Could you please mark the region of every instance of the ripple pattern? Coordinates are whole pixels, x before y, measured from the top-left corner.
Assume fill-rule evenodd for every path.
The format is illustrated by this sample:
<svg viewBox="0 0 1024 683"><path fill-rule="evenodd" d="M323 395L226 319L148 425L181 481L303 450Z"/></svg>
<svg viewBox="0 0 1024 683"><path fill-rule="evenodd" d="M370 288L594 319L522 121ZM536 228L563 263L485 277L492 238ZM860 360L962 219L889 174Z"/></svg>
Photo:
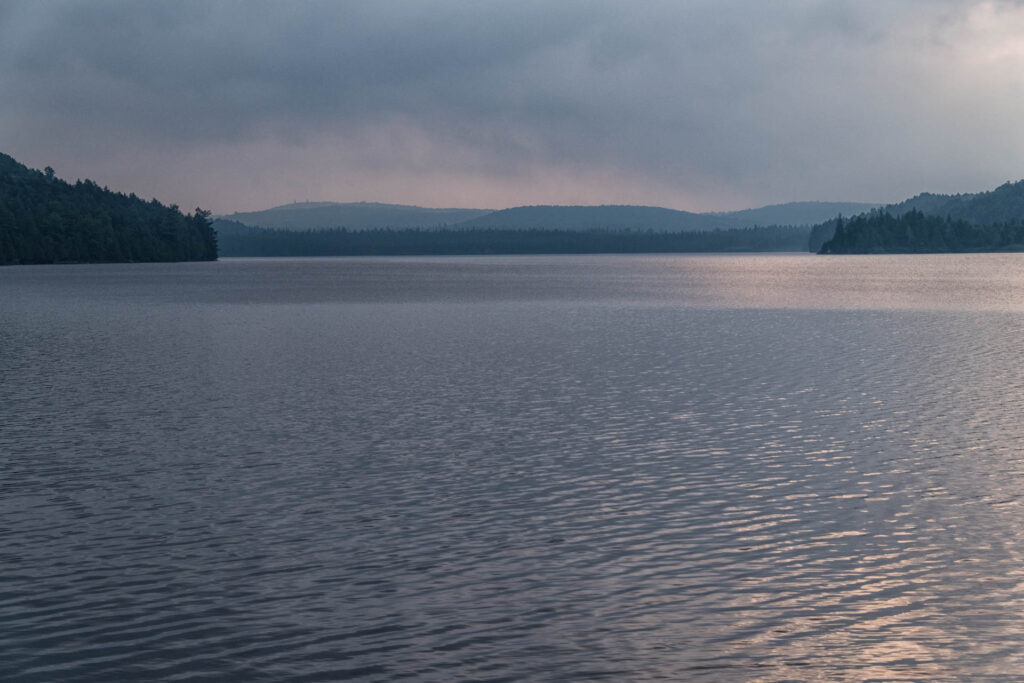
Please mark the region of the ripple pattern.
<svg viewBox="0 0 1024 683"><path fill-rule="evenodd" d="M1018 361L1024 314L1014 309L967 312L958 305L879 308L724 305L615 297L570 296L474 300L471 296L352 301L311 286L305 301L219 299L145 280L146 269L110 267L90 286L57 269L11 269L0 276L15 294L0 305L0 681L650 680L1008 680L1024 672L1024 452L1024 366ZM999 282L967 268L970 288L997 289ZM335 260L334 286L359 265ZM143 279L137 287L114 287L111 274ZM888 266L863 260L866 276L881 278ZM486 271L452 274L489 287ZM272 264L244 263L254 281Z"/></svg>

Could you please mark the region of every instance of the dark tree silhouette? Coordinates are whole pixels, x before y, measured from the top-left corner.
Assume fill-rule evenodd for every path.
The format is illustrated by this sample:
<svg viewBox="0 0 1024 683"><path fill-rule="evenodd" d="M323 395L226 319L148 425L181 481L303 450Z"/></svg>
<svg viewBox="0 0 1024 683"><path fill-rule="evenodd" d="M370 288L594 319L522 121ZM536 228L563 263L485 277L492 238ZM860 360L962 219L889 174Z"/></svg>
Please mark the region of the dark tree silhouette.
<svg viewBox="0 0 1024 683"><path fill-rule="evenodd" d="M841 219L837 220L834 235L820 247L820 254L927 253L1000 251L1018 251L1024 248L1024 223L1019 221L981 225L948 216L944 217L926 215L918 210L914 209L896 216L887 211L877 210L851 218L844 224Z"/></svg>
<svg viewBox="0 0 1024 683"><path fill-rule="evenodd" d="M357 230L337 229L310 231L280 230L250 227L233 221L219 220L215 223L222 256L293 256L495 254L740 252L749 251L803 251L806 247L809 230L803 227L780 226L701 232L665 232L618 230L479 229L417 228Z"/></svg>
<svg viewBox="0 0 1024 683"><path fill-rule="evenodd" d="M89 180L69 184L57 178L49 166L42 172L29 169L8 156L0 153L0 265L75 262L164 261L211 260L217 259L217 242L208 211L197 209L192 215L185 215L175 206L166 206L155 200L147 202L135 196L112 192Z"/></svg>

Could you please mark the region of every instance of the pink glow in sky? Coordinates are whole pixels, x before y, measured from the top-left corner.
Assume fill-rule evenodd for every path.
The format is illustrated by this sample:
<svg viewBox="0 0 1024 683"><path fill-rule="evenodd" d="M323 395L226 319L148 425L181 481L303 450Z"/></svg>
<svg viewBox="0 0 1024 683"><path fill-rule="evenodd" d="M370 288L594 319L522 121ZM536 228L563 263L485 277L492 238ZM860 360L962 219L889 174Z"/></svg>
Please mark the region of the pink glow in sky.
<svg viewBox="0 0 1024 683"><path fill-rule="evenodd" d="M1016 2L823 0L765 3L758 0L710 0L690 2L309 2L69 2L16 0L0 7L0 149L32 167L53 166L64 179L91 178L111 188L220 213L260 209L297 200L369 201L488 208L527 204L649 204L696 211L735 209L796 200L895 202L918 192L977 192L1024 176L1024 6Z"/></svg>

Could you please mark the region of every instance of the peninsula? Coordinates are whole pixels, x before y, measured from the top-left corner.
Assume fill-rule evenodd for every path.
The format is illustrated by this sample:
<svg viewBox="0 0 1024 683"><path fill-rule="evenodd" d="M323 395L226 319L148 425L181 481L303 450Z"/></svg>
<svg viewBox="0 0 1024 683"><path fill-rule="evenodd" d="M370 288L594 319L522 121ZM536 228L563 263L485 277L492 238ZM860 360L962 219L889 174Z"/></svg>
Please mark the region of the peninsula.
<svg viewBox="0 0 1024 683"><path fill-rule="evenodd" d="M166 206L156 200L146 201L138 197L111 191L89 180L68 183L57 177L49 166L43 171L29 169L6 154L0 154L0 265L105 262L209 261L217 260L217 239L207 212L197 208L193 214L184 214L174 205Z"/></svg>

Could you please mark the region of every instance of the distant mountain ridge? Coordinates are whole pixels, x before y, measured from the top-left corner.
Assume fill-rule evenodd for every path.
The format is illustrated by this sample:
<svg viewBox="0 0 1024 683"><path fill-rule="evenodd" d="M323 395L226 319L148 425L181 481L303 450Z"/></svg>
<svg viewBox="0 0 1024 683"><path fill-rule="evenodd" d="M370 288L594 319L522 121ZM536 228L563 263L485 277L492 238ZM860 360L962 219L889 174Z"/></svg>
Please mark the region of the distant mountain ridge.
<svg viewBox="0 0 1024 683"><path fill-rule="evenodd" d="M433 227L456 224L487 214L491 210L458 208L446 209L436 209L407 205L364 202L343 203L331 202L306 202L284 205L261 211L249 212L237 212L220 218L256 227L279 228L298 230L344 227L357 230L385 227L399 228L412 227Z"/></svg>
<svg viewBox="0 0 1024 683"><path fill-rule="evenodd" d="M735 211L718 214L736 223L732 227L745 227L749 225L800 225L811 226L833 218L839 214L848 215L866 212L881 205L861 202L834 202L804 201L765 206L760 208Z"/></svg>
<svg viewBox="0 0 1024 683"><path fill-rule="evenodd" d="M840 214L859 213L880 205L865 203L837 202L795 202L730 212L696 213L660 207L624 205L574 206L544 205L515 207L496 211L479 209L435 209L405 205L360 202L356 203L306 202L285 205L262 211L233 213L219 218L255 227L301 230L314 230L341 227L356 230L380 228L455 227L471 229L616 230L648 230L668 232L726 230L769 225L811 226Z"/></svg>
<svg viewBox="0 0 1024 683"><path fill-rule="evenodd" d="M845 212L855 211L862 212L878 206L874 204L841 202L795 202L731 212L697 213L657 207L622 205L584 206L524 206L497 211L463 223L465 227L480 228L586 230L623 229L663 231L668 232L726 230L771 225L809 226Z"/></svg>
<svg viewBox="0 0 1024 683"><path fill-rule="evenodd" d="M551 229L580 231L617 229L648 230L675 232L725 228L728 222L717 217L658 207L621 205L576 206L539 205L517 207L496 211L462 223L460 227L502 229Z"/></svg>

